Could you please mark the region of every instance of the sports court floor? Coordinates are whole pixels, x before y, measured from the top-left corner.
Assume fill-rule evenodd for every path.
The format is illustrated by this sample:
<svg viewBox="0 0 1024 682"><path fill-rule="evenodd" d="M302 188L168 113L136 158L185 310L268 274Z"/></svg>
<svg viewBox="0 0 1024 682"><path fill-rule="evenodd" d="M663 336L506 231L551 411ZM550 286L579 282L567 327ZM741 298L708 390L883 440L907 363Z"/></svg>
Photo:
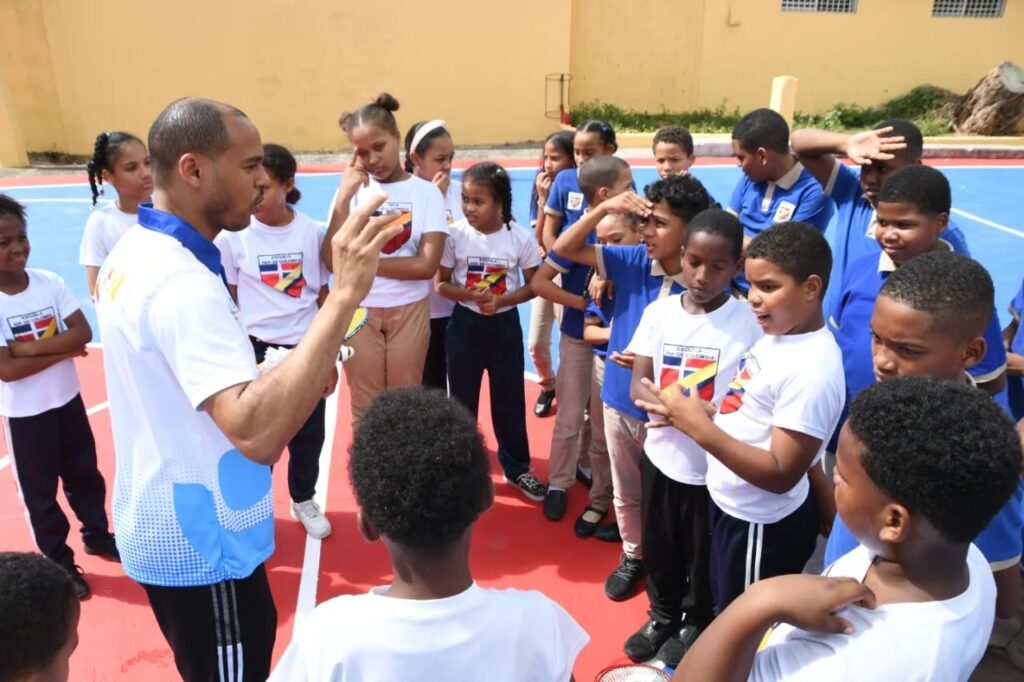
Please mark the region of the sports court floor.
<svg viewBox="0 0 1024 682"><path fill-rule="evenodd" d="M501 480L496 461L492 469L497 495L494 507L481 518L475 533L472 562L476 579L482 585L541 590L564 606L592 636L577 663L576 680L590 680L601 668L621 658L622 641L645 620L646 599L643 593L619 605L603 596L603 580L618 562L618 546L578 539L572 534L572 522L586 504L585 490L578 486L570 491L567 518L557 525L543 518L539 506L528 502ZM340 594L359 593L389 581L390 568L383 546L365 544L354 526L355 507L344 464L351 437L345 382L328 403L328 437L322 456L322 472L317 494L334 527L334 534L323 542L308 539L297 522L290 518L283 466L274 475L277 551L267 564L280 618L275 661L291 638L293 629L318 602ZM143 591L123 574L119 566L83 554L76 534L69 539L95 595L83 605L79 648L72 658L72 680L177 680L171 657L148 608ZM1021 205L1024 171L1023 162L984 160L934 161L949 176L954 196L954 218L965 233L973 256L985 265L994 277L1001 322L1007 324L1006 307L1024 277L1024 210ZM77 295L96 333L95 311L88 301L83 270L77 263L79 241L91 202L84 175L0 179L0 188L29 206L30 266L59 272ZM114 473L114 454L102 366L102 339L97 337L88 357L78 360L84 398L96 438L101 468L111 490ZM17 495L4 443L0 443L0 549L35 551ZM322 220L340 175L333 169L311 169L297 181L303 195L299 209ZM710 159L693 170L719 201L726 201L740 173L726 160ZM505 164L513 178L514 214L526 223L534 163L517 160ZM554 420L531 417L528 424L536 470L546 480L548 445ZM638 188L657 178L648 159L631 160ZM531 379L532 364L527 356L527 400L531 406L539 390ZM481 425L492 450L496 444L486 418ZM528 303L519 309L525 330L529 317ZM489 414L486 387L480 414Z"/></svg>

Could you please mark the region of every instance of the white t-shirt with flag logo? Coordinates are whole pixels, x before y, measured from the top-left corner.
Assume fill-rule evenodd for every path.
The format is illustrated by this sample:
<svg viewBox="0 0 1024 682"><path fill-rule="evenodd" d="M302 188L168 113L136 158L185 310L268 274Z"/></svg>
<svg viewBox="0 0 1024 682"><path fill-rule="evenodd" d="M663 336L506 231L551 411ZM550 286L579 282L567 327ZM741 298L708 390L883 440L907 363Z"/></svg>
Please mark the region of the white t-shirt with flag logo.
<svg viewBox="0 0 1024 682"><path fill-rule="evenodd" d="M449 228L456 222L464 218L461 199L461 183L453 178L449 184L447 193L445 197L445 207L447 223ZM454 308L455 302L438 294L432 287L430 293L430 315L431 319L450 317Z"/></svg>
<svg viewBox="0 0 1024 682"><path fill-rule="evenodd" d="M471 288L489 288L492 294L501 295L513 292L524 285L520 270L540 267L541 262L534 233L513 222L489 234L481 233L471 226L465 218L452 225L441 260L441 266L452 269L451 282L457 286ZM479 313L479 308L474 301L460 301L459 304ZM500 313L509 310L514 306L504 306L495 312Z"/></svg>
<svg viewBox="0 0 1024 682"><path fill-rule="evenodd" d="M832 334L825 326L813 332L794 335L765 335L745 354L715 417L715 423L735 439L766 451L771 449L772 429L778 427L805 434L823 441L815 459L820 457L839 420L845 397L845 384L841 352ZM752 523L774 523L788 516L805 501L809 490L808 478L804 475L793 488L781 495L766 491L740 478L708 452L707 486L711 497L717 506L731 516Z"/></svg>
<svg viewBox="0 0 1024 682"><path fill-rule="evenodd" d="M100 267L118 241L137 221L137 214L132 214L121 211L113 201L91 211L84 228L80 245L79 265Z"/></svg>
<svg viewBox="0 0 1024 682"><path fill-rule="evenodd" d="M215 239L228 283L238 287L238 304L243 324L250 335L268 343L297 344L318 312L317 299L321 287L327 285L330 273L321 258L320 251L326 231L310 217L296 210L292 222L282 227L267 226L253 217L248 228L237 232L222 231Z"/></svg>
<svg viewBox="0 0 1024 682"><path fill-rule="evenodd" d="M60 275L49 271L27 268L28 286L22 292L12 295L0 292L0 346L6 347L13 341L32 342L51 337L66 331L65 319L81 307ZM66 404L80 392L80 384L73 360L66 359L32 375L12 382L0 382L0 415L7 417L24 417L33 416Z"/></svg>
<svg viewBox="0 0 1024 682"><path fill-rule="evenodd" d="M421 239L426 233L439 232L447 235L449 231L446 218L444 198L437 186L411 174L406 180L392 183L381 183L370 177L368 187L361 187L352 200L350 206L353 211L371 198L384 193L388 194L388 200L380 209L385 212L397 212L408 215L404 223L404 230L382 248L381 259L400 257L415 257L418 253ZM425 280L400 280L377 275L362 305L371 308L385 308L402 306L419 301L427 297L433 286L433 277Z"/></svg>
<svg viewBox="0 0 1024 682"><path fill-rule="evenodd" d="M697 390L702 400L718 404L725 394L741 358L763 334L746 302L731 298L713 312L699 315L689 313L683 308L680 295L656 300L647 306L627 350L637 355L652 358L655 381L663 390L676 382L691 390ZM643 451L655 466L671 480L691 485L704 485L707 466L705 450L683 432L671 427L648 429ZM662 420L658 415L648 415L651 421Z"/></svg>

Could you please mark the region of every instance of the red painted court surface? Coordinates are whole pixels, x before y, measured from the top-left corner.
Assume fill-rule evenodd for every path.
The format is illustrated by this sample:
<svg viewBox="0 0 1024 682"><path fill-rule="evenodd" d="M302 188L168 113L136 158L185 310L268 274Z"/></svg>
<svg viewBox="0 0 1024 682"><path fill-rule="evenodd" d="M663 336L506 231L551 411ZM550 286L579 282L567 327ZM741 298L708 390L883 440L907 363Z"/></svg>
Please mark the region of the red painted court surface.
<svg viewBox="0 0 1024 682"><path fill-rule="evenodd" d="M482 586L539 589L565 607L592 637L577 662L576 679L588 680L611 661L620 658L622 642L645 620L646 598L642 593L625 603L613 603L603 595L603 580L618 562L619 545L575 538L571 524L586 504L585 489L577 485L569 492L569 510L564 520L556 524L545 520L538 504L528 501L503 481L495 457L492 469L496 495L494 506L479 519L474 535L472 561L474 576ZM335 532L323 542L307 540L304 530L289 515L285 466L275 467L274 479L277 551L266 564L279 615L275 662L291 639L302 581L311 586L317 603L337 595L360 593L389 581L391 572L384 546L364 543L355 526L355 504L345 466L351 435L347 391L342 380L329 469L323 466L318 494L327 486L326 510ZM129 679L158 681L178 679L171 655L159 631L141 588L121 572L120 565L83 554L74 518L61 495L61 501L73 527L70 543L94 593L83 603L79 647L72 658L72 681ZM102 349L96 348L77 363L85 401L97 443L100 467L108 482L108 510L114 472L114 453L102 366ZM0 535L4 549L36 551L6 458L0 471ZM536 470L543 481L547 476L547 449L555 417L539 419L531 415L528 423ZM493 457L495 442L488 424L481 424ZM531 407L539 390L528 381L526 398ZM480 414L490 414L485 383Z"/></svg>

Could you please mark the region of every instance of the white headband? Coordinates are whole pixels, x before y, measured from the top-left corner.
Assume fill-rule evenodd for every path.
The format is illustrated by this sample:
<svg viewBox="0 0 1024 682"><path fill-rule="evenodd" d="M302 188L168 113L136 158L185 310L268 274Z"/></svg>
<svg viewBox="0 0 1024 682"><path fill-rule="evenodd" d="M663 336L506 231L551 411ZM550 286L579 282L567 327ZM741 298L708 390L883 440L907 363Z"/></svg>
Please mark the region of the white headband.
<svg viewBox="0 0 1024 682"><path fill-rule="evenodd" d="M435 130L447 128L445 120L435 119L423 124L416 132L411 142L409 149L409 154L415 153L419 145L428 134Z"/></svg>

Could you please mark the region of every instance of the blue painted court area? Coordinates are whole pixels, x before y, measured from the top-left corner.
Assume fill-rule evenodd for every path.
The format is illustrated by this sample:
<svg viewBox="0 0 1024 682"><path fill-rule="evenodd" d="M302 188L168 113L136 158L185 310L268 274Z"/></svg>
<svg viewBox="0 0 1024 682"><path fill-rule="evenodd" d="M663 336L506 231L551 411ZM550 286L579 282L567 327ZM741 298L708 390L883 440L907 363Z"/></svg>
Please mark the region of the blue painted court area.
<svg viewBox="0 0 1024 682"><path fill-rule="evenodd" d="M1010 320L1005 308L1020 285L1024 272L1024 209L1019 193L1024 185L1024 166L951 165L942 167L953 187L954 218L965 234L973 256L988 268L995 281L998 307L1003 326ZM30 266L56 271L64 277L82 304L95 332L97 328L94 308L86 292L84 269L78 265L78 253L82 230L89 213L91 201L88 185L76 184L0 187L2 191L27 204L29 212L29 234L32 245ZM340 173L299 175L298 184L303 196L298 208L316 219L325 220L329 203L339 181ZM732 164L696 166L693 171L718 201L727 201L741 172ZM513 184L513 212L525 225L535 171L531 169L509 169ZM641 188L658 178L653 168L634 166L635 184ZM527 303L519 308L525 339L530 313ZM526 357L527 370L533 371L532 362Z"/></svg>

